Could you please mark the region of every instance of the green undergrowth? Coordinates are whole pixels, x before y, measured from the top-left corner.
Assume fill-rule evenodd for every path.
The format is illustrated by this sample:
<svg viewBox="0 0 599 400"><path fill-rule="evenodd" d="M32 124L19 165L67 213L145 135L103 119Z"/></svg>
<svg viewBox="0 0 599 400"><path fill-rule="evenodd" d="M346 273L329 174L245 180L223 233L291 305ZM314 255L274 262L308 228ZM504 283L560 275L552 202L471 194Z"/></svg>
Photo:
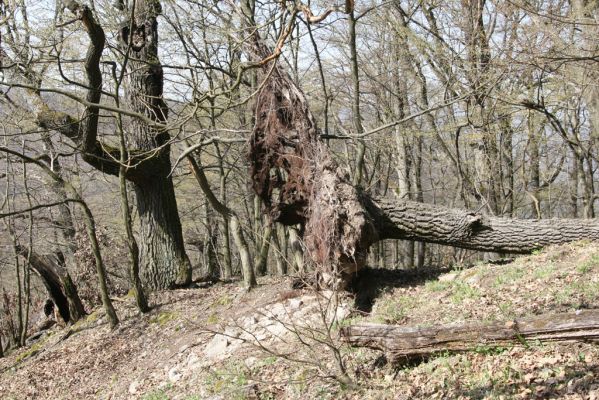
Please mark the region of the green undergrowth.
<svg viewBox="0 0 599 400"><path fill-rule="evenodd" d="M15 360L18 364L26 359L31 357L39 353L44 346L45 340L40 340L32 345L26 350L18 354L15 359Z"/></svg>
<svg viewBox="0 0 599 400"><path fill-rule="evenodd" d="M548 248L534 252L530 255L516 258L513 262L504 265L490 264L479 264L470 268L458 267L446 275L410 286L389 290L375 300L373 311L369 319L373 322L383 323L420 325L472 321L487 322L510 319L543 313L560 312L589 308L599 308L599 247L582 242Z"/></svg>
<svg viewBox="0 0 599 400"><path fill-rule="evenodd" d="M179 313L170 311L163 311L153 316L149 319L149 323L152 324L156 324L160 326L163 326L169 322L173 320L175 320L179 318Z"/></svg>

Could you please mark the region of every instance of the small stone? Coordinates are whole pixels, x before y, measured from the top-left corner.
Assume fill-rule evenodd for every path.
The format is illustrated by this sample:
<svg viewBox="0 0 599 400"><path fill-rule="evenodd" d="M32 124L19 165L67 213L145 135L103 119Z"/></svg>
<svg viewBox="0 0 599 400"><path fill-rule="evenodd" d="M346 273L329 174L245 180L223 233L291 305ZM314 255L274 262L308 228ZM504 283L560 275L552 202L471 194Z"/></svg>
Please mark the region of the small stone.
<svg viewBox="0 0 599 400"><path fill-rule="evenodd" d="M182 376L180 372L178 371L176 367L173 368L168 371L168 378L171 383L174 383L180 380Z"/></svg>
<svg viewBox="0 0 599 400"><path fill-rule="evenodd" d="M293 310L298 310L304 303L302 299L300 298L289 299L289 308Z"/></svg>
<svg viewBox="0 0 599 400"><path fill-rule="evenodd" d="M266 340L268 337L267 331L265 330L260 330L260 331L255 333L254 336L256 341L257 340L259 342Z"/></svg>
<svg viewBox="0 0 599 400"><path fill-rule="evenodd" d="M267 315L274 317L279 317L283 316L287 314L287 311L282 303L277 303L272 306L268 311Z"/></svg>
<svg viewBox="0 0 599 400"><path fill-rule="evenodd" d="M191 352L188 357L187 360L187 366L189 367L193 367L198 364L201 360L195 353Z"/></svg>
<svg viewBox="0 0 599 400"><path fill-rule="evenodd" d="M266 328L266 329L270 334L271 335L277 338L278 338L290 331L285 326L285 325L281 323L276 323L267 327Z"/></svg>
<svg viewBox="0 0 599 400"><path fill-rule="evenodd" d="M133 395L134 393L135 395L138 391L140 386L140 382L136 380L136 381L131 382L130 386L129 384L128 392Z"/></svg>
<svg viewBox="0 0 599 400"><path fill-rule="evenodd" d="M230 343L229 339L225 336L220 334L216 334L212 340L208 343L205 349L205 355L210 358L214 358L225 353Z"/></svg>
<svg viewBox="0 0 599 400"><path fill-rule="evenodd" d="M182 353L188 350L191 346L190 344L185 344L187 345L183 345L179 350L179 353Z"/></svg>

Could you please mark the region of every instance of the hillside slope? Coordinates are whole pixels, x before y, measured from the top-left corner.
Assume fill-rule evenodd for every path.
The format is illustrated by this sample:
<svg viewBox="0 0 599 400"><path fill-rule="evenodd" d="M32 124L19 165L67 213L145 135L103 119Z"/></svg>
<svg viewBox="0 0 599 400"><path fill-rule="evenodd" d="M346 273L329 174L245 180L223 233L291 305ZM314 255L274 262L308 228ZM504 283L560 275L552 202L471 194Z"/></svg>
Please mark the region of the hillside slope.
<svg viewBox="0 0 599 400"><path fill-rule="evenodd" d="M0 360L0 398L79 399L142 399L345 398L352 399L473 398L546 398L599 399L599 347L591 343L533 345L501 349L483 348L471 353L438 355L417 365L398 367L385 364L377 351L348 348L341 344L336 334L339 325L360 321L421 325L474 320L507 320L515 317L599 307L599 247L593 243L576 243L547 249L535 255L519 258L507 265L480 265L467 269L460 269L426 280L407 279L415 274L406 273L404 282L382 282L369 315L351 309L351 296L289 289L289 279L264 279L258 289L248 293L235 284L218 284L210 288L160 292L151 297L155 308L148 315L138 316L132 299L127 297L115 302L123 323L115 332L108 330L102 310L96 310L83 322L71 328L55 328L37 342Z"/></svg>

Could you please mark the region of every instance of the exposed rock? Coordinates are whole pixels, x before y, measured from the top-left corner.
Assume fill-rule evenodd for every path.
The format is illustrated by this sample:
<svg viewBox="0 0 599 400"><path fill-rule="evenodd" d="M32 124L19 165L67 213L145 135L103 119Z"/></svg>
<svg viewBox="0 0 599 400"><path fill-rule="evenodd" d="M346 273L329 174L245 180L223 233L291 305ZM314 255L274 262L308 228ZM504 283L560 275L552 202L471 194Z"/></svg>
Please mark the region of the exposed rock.
<svg viewBox="0 0 599 400"><path fill-rule="evenodd" d="M225 336L220 334L216 334L212 340L208 344L205 349L205 353L206 357L210 359L214 359L222 355L226 352L229 345L230 344L229 339Z"/></svg>
<svg viewBox="0 0 599 400"><path fill-rule="evenodd" d="M182 376L181 372L175 367L173 368L171 368L168 373L168 378L171 383L174 383L180 380Z"/></svg>
<svg viewBox="0 0 599 400"><path fill-rule="evenodd" d="M135 380L136 381L132 381L130 385L129 384L128 393L133 395L137 393L139 390L139 386L140 388L141 384L139 381Z"/></svg>
<svg viewBox="0 0 599 400"><path fill-rule="evenodd" d="M288 303L288 307L293 311L294 310L299 310L299 309L304 303L304 302L301 297L300 298L296 298L290 299Z"/></svg>
<svg viewBox="0 0 599 400"><path fill-rule="evenodd" d="M187 358L187 366L188 368L192 368L199 364L201 361L200 357L195 353L191 351Z"/></svg>
<svg viewBox="0 0 599 400"><path fill-rule="evenodd" d="M457 277L457 273L449 273L439 276L438 280L441 282L450 282L454 281Z"/></svg>

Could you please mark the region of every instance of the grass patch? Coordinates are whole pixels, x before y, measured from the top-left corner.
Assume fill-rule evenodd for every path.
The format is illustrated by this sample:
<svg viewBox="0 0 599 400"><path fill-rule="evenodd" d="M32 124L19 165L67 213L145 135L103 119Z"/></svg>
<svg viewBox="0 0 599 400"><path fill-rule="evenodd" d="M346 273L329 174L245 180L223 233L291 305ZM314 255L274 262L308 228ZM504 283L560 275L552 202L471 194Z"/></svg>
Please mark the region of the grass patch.
<svg viewBox="0 0 599 400"><path fill-rule="evenodd" d="M248 372L246 368L238 363L231 362L222 369L218 369L212 372L211 373L206 380L206 387L211 395L226 395L226 399L239 400L244 400L247 396L246 390L245 390L249 380L248 376Z"/></svg>
<svg viewBox="0 0 599 400"><path fill-rule="evenodd" d="M167 394L162 390L158 390L152 392L145 395L140 399L144 400L169 400L169 398Z"/></svg>
<svg viewBox="0 0 599 400"><path fill-rule="evenodd" d="M599 297L599 282L581 281L575 281L566 286L561 290L557 291L554 295L555 300L558 304L571 306L576 309L583 308L587 308L590 303L596 302Z"/></svg>
<svg viewBox="0 0 599 400"><path fill-rule="evenodd" d="M465 300L479 298L481 295L480 290L474 286L461 280L455 280L446 282L437 280L435 281L428 281L425 285L425 290L431 292L440 292L447 291L450 293L451 299L454 303L459 304ZM413 307L414 303L413 299L411 303L406 304L406 307ZM477 273L471 273L470 276L474 276Z"/></svg>
<svg viewBox="0 0 599 400"><path fill-rule="evenodd" d="M582 265L577 266L577 271L582 274L585 274L592 271L596 267L599 265L599 254L595 254L591 256L592 257L581 264Z"/></svg>
<svg viewBox="0 0 599 400"><path fill-rule="evenodd" d="M535 269L533 273L533 277L540 280L545 279L553 275L556 270L556 266L553 264L546 264L548 265Z"/></svg>
<svg viewBox="0 0 599 400"><path fill-rule="evenodd" d="M231 304L232 304L233 299L230 295L226 294L223 295L214 302L214 305L219 306L227 306Z"/></svg>
<svg viewBox="0 0 599 400"><path fill-rule="evenodd" d="M431 281L427 281L425 284L425 290L432 292L439 292L444 291L452 287L454 282L450 281L443 281L433 280Z"/></svg>
<svg viewBox="0 0 599 400"><path fill-rule="evenodd" d="M511 318L515 317L514 306L513 302L509 300L508 300L498 304L499 309L503 317L507 318Z"/></svg>
<svg viewBox="0 0 599 400"><path fill-rule="evenodd" d="M16 356L15 361L18 363L28 358L33 356L38 353L39 353L43 346L43 342L39 342L35 343L28 349Z"/></svg>
<svg viewBox="0 0 599 400"><path fill-rule="evenodd" d="M210 314L206 320L206 323L209 325L213 325L219 322L219 318L217 313L215 312L214 312Z"/></svg>
<svg viewBox="0 0 599 400"><path fill-rule="evenodd" d="M508 348L503 346L498 346L478 345L473 351L478 354L486 355L490 356L502 354L508 350Z"/></svg>
<svg viewBox="0 0 599 400"><path fill-rule="evenodd" d="M459 304L463 303L467 299L472 299L479 298L481 295L479 289L464 282L455 282L452 291L451 299L454 303Z"/></svg>
<svg viewBox="0 0 599 400"><path fill-rule="evenodd" d="M149 323L152 324L157 324L160 326L162 326L169 322L178 318L178 313L169 311L164 311L150 318Z"/></svg>
<svg viewBox="0 0 599 400"><path fill-rule="evenodd" d="M393 298L378 304L377 309L377 319L379 322L390 323L397 323L403 320L407 315L409 310L415 306L416 302L415 297L403 295L397 298Z"/></svg>
<svg viewBox="0 0 599 400"><path fill-rule="evenodd" d="M523 267L517 266L509 266L511 267L506 267L501 270L500 274L497 275L494 282L494 287L500 287L505 285L510 284L521 279L525 276L526 272Z"/></svg>

